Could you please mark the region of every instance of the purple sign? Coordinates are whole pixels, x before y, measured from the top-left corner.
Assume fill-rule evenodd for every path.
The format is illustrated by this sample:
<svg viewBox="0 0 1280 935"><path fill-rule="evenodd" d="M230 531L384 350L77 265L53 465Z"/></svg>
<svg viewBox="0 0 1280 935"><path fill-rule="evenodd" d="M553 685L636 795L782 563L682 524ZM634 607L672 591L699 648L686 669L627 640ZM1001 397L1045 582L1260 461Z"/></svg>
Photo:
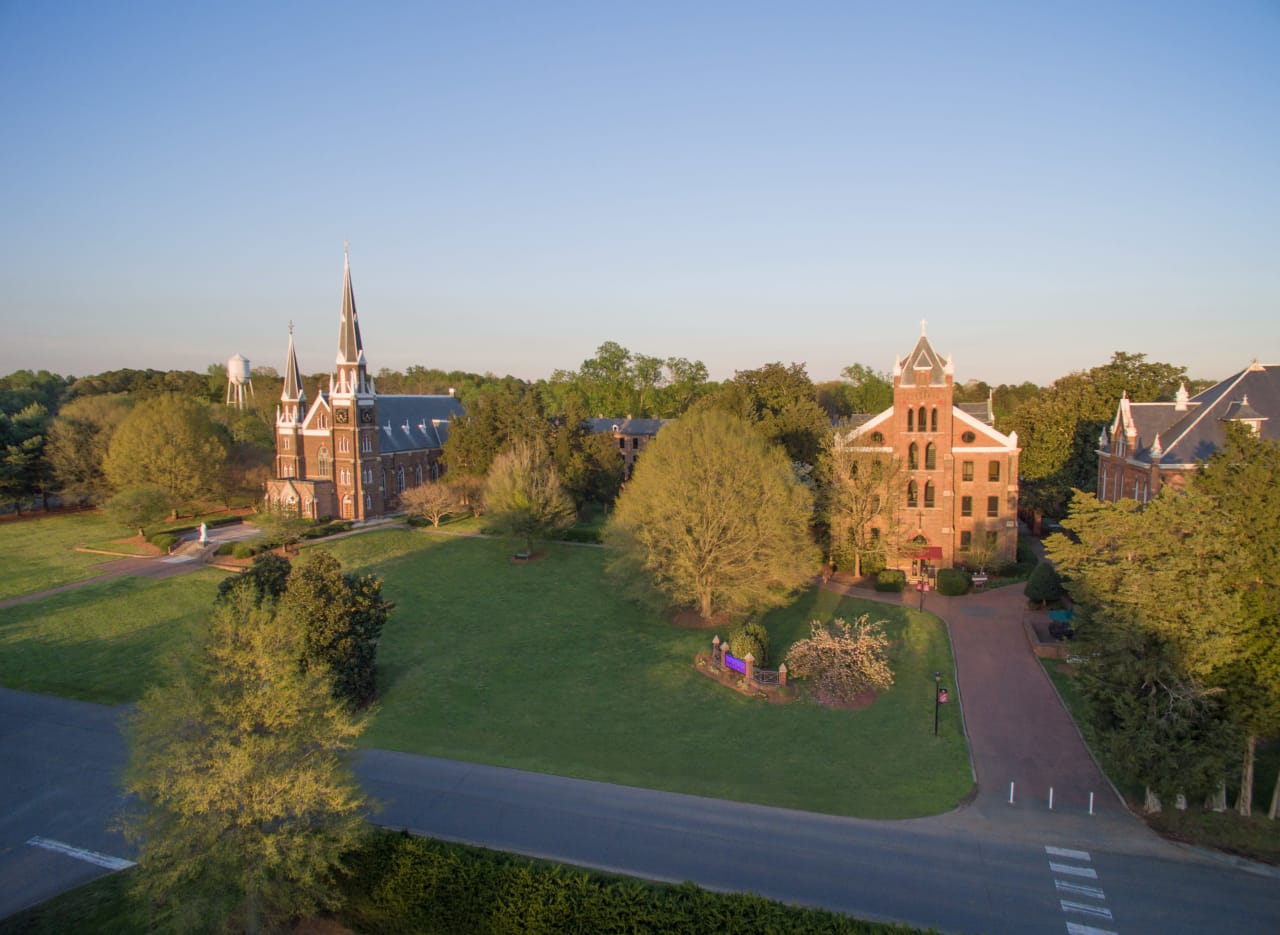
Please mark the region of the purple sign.
<svg viewBox="0 0 1280 935"><path fill-rule="evenodd" d="M726 651L724 654L724 660L725 666L738 673L745 674L745 661L737 658L733 656Z"/></svg>

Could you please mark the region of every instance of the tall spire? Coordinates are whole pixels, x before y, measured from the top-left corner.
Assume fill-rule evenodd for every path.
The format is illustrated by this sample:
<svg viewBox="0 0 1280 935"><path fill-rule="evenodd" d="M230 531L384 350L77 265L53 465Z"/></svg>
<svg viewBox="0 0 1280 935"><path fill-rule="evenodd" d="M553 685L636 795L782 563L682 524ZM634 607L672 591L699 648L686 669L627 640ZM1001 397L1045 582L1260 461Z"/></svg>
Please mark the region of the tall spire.
<svg viewBox="0 0 1280 935"><path fill-rule="evenodd" d="M337 363L357 364L363 362L363 349L351 279L349 259L349 242L344 242L344 272L341 320Z"/></svg>
<svg viewBox="0 0 1280 935"><path fill-rule="evenodd" d="M306 409L306 398L296 354L293 337L294 324L290 321L288 347L283 387L281 395L282 406L278 410L278 422L285 424L298 424L302 422Z"/></svg>

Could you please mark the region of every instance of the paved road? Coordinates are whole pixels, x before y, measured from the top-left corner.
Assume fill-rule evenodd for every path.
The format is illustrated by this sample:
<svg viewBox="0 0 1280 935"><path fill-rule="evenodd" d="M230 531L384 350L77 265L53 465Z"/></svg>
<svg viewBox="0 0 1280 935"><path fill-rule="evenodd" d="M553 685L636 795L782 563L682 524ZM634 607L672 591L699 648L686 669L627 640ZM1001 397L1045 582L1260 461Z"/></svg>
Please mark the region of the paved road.
<svg viewBox="0 0 1280 935"><path fill-rule="evenodd" d="M865 917L895 919L949 931L1004 933L1064 933L1067 921L1115 932L1272 932L1280 915L1280 882L1148 837L1113 836L1082 813L1023 810L1030 822L1001 828L976 809L907 822L870 822L596 783L371 749L357 756L357 772L369 792L387 804L376 820L389 827L658 879L690 880L711 888L750 891L796 903L823 906ZM118 709L0 689L0 906L0 918L106 871L101 866L29 843L37 837L112 858L129 858L125 843L107 828L119 805L114 781L124 760ZM1063 900L1090 909L1063 911Z"/></svg>

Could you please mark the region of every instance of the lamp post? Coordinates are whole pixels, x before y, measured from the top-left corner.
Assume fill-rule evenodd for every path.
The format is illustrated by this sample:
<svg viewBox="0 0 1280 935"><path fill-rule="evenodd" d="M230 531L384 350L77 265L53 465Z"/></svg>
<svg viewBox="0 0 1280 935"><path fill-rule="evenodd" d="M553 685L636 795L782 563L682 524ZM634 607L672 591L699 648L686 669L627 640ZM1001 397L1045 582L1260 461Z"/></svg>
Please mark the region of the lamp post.
<svg viewBox="0 0 1280 935"><path fill-rule="evenodd" d="M922 612L923 608L925 592L929 590L927 579L921 577L917 584L917 588L919 595L919 608Z"/></svg>
<svg viewBox="0 0 1280 935"><path fill-rule="evenodd" d="M941 672L935 671L935 714L934 733L936 738L938 735L940 705L948 702L948 694L946 689L941 686Z"/></svg>

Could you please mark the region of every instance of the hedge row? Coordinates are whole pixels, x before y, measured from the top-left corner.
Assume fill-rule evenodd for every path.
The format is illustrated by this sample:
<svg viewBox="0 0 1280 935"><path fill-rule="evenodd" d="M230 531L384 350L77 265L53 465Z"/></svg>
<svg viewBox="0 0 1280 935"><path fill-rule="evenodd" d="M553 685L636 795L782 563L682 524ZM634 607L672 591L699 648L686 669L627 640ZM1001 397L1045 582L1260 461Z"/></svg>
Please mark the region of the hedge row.
<svg viewBox="0 0 1280 935"><path fill-rule="evenodd" d="M376 831L368 846L348 859L349 876L343 886L348 898L343 921L360 931L431 933L523 933L661 933L670 932L715 935L742 933L820 933L824 935L906 933L919 931L907 927L865 922L827 911L794 907L753 895L711 893L688 883L677 886L649 883L390 832Z"/></svg>

